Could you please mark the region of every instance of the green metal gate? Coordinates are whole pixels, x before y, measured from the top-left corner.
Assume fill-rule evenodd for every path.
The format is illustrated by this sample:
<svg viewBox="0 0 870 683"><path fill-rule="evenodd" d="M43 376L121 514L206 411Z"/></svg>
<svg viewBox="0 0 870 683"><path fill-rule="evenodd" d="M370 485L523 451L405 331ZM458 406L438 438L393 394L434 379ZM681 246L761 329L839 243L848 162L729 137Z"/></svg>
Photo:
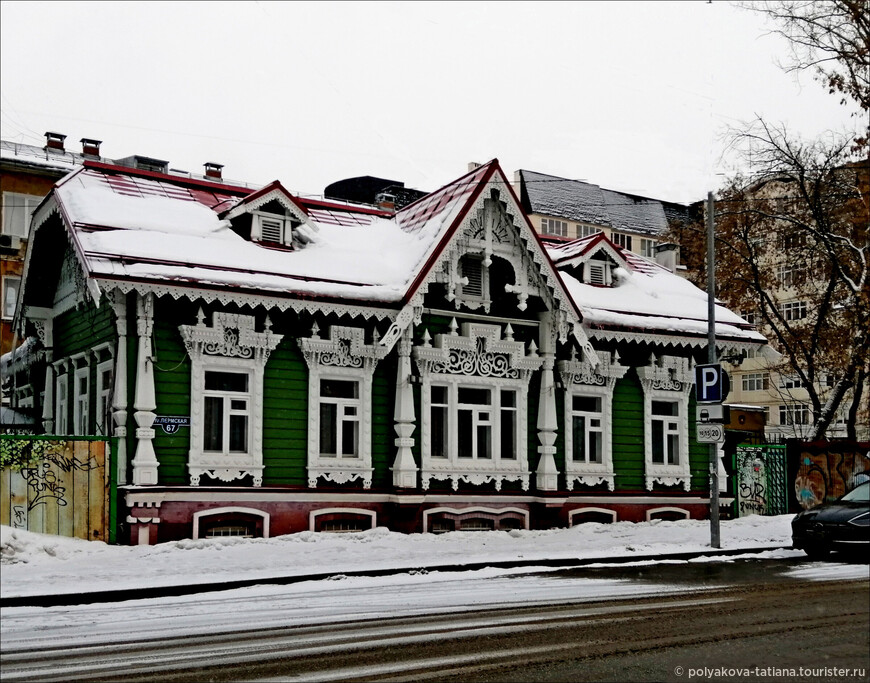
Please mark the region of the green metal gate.
<svg viewBox="0 0 870 683"><path fill-rule="evenodd" d="M788 510L787 499L787 480L786 447L779 445L763 445L755 446L741 445L736 450L735 516L760 515L775 515L786 514Z"/></svg>

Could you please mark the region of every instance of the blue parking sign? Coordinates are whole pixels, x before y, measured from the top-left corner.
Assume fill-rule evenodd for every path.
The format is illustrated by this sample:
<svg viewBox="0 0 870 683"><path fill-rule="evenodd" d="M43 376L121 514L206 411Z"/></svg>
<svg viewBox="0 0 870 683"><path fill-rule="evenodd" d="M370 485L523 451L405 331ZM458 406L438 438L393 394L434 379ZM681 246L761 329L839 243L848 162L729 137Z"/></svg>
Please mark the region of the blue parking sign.
<svg viewBox="0 0 870 683"><path fill-rule="evenodd" d="M697 365L695 370L696 401L699 403L721 403L727 395L730 388L730 383L727 373L722 369L721 364L717 364Z"/></svg>

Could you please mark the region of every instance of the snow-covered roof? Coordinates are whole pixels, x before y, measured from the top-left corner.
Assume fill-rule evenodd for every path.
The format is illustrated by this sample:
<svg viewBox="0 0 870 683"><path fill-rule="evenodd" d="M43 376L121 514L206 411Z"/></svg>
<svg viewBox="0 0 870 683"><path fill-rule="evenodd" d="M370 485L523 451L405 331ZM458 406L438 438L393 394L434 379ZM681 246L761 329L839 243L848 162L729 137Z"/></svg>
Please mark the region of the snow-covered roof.
<svg viewBox="0 0 870 683"><path fill-rule="evenodd" d="M548 253L559 269L567 289L583 315L584 325L592 335L606 337L610 332L633 333L656 333L672 337L704 339L707 334L707 294L687 280L652 261L619 247L601 233L561 245L548 247ZM715 331L717 339L756 344L766 343L765 338L749 323L717 302L714 308L716 322ZM597 255L604 250L615 262L612 287L583 283L573 275L572 267Z"/></svg>
<svg viewBox="0 0 870 683"><path fill-rule="evenodd" d="M594 184L521 169L523 199L526 209L531 213L557 217L634 233L659 234L666 230L668 222L664 203L658 200L601 188ZM673 210L676 205L669 205L669 210Z"/></svg>
<svg viewBox="0 0 870 683"><path fill-rule="evenodd" d="M307 296L370 301L389 305L401 303L411 284L465 204L482 173L470 174L395 214L320 200L293 199L306 211L318 237L301 250L275 250L242 238L220 216L234 213L246 200L248 190L211 183L182 182L172 177L97 164L90 164L60 182L54 196L69 224L92 279L147 281L161 281L174 286L228 287L286 296Z"/></svg>
<svg viewBox="0 0 870 683"><path fill-rule="evenodd" d="M371 208L292 196L276 181L253 193L247 188L89 162L59 182L51 195L66 223L78 256L92 284L105 290L121 282L169 291L181 289L235 291L243 294L287 300L315 299L336 302L365 302L387 310L403 307L417 291L486 187L497 185L512 192L495 159L393 214ZM699 337L706 336L706 294L688 282L648 260L624 250L600 234L548 248L546 252L525 218L519 215L521 229L543 268L549 259L561 270L561 278L548 275L551 289L571 308L568 318L578 322L580 313L588 330L641 330L647 333ZM275 197L296 208L311 236L300 248L277 249L247 238L230 222L243 211ZM572 267L604 250L614 265L614 287L600 287L582 283L572 276ZM764 343L764 338L736 315L717 305L717 336L743 342ZM50 200L40 211L46 216L52 207Z"/></svg>
<svg viewBox="0 0 870 683"><path fill-rule="evenodd" d="M0 158L4 161L43 168L49 171L53 171L64 174L81 166L85 158L82 154L59 150L5 140L1 140L0 145Z"/></svg>

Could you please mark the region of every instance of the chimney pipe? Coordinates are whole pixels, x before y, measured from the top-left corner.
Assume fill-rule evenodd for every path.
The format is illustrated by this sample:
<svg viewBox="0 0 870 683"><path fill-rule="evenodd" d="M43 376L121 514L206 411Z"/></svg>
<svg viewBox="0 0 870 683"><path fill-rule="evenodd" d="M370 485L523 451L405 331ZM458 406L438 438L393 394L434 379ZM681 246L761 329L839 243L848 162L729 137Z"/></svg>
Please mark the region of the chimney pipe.
<svg viewBox="0 0 870 683"><path fill-rule="evenodd" d="M209 178L222 179L222 171L223 165L212 162L207 162L204 164L205 172L205 176Z"/></svg>
<svg viewBox="0 0 870 683"><path fill-rule="evenodd" d="M46 143L44 149L47 150L54 150L62 152L65 152L64 142L66 135L54 132L45 132Z"/></svg>
<svg viewBox="0 0 870 683"><path fill-rule="evenodd" d="M100 158L100 146L102 141L93 139L83 138L79 141L82 143L82 155L89 157Z"/></svg>
<svg viewBox="0 0 870 683"><path fill-rule="evenodd" d="M655 262L674 273L676 273L679 257L679 246L674 243L663 243L655 246Z"/></svg>

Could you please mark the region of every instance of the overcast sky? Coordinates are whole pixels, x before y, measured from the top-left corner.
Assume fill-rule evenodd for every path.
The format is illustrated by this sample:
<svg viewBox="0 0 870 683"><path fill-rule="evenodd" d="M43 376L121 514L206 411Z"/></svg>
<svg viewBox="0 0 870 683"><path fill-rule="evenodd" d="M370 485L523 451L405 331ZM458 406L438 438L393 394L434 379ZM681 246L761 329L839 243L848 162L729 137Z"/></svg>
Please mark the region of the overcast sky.
<svg viewBox="0 0 870 683"><path fill-rule="evenodd" d="M225 164L224 177L263 184L278 178L292 192L318 195L330 182L359 175L387 177L421 190L434 190L465 172L468 162L497 158L508 175L521 168L592 182L605 187L678 202L696 201L721 183L724 129L761 114L806 136L855 127L848 110L806 73L798 79L776 66L789 54L786 41L770 33L761 17L723 2L671 2L190 2L1 2L2 138L41 145L47 130L68 134L67 147L79 151L82 136L104 140L102 153L112 159L137 154L169 160L171 167L199 173L207 160Z"/></svg>

